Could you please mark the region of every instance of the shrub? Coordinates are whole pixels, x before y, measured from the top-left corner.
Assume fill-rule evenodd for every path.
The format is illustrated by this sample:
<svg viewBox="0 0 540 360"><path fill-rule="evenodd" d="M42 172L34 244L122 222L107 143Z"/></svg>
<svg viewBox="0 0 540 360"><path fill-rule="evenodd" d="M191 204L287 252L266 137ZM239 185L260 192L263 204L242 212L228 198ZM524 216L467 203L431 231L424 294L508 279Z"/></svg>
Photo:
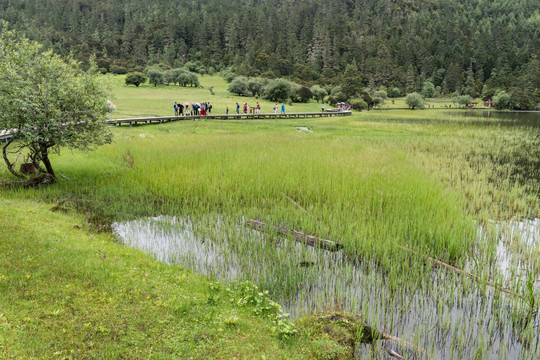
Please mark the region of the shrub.
<svg viewBox="0 0 540 360"><path fill-rule="evenodd" d="M134 85L137 87L141 84L145 83L147 80L147 78L143 73L139 72L134 72L129 74L128 74L125 79L125 84L128 85Z"/></svg>
<svg viewBox="0 0 540 360"><path fill-rule="evenodd" d="M493 104L496 108L500 109L504 109L509 108L510 100L510 98L508 94L504 91L498 91L494 94L493 99Z"/></svg>
<svg viewBox="0 0 540 360"><path fill-rule="evenodd" d="M316 102L323 101L324 97L328 95L328 92L323 88L318 85L315 85L311 87L310 90L313 96L313 97L318 101Z"/></svg>
<svg viewBox="0 0 540 360"><path fill-rule="evenodd" d="M228 91L241 96L245 96L249 94L249 90L248 81L246 77L240 76L241 77L236 77L230 84L228 88Z"/></svg>
<svg viewBox="0 0 540 360"><path fill-rule="evenodd" d="M330 95L325 98L325 102L329 103L331 106L335 106L336 105L338 101L334 96Z"/></svg>
<svg viewBox="0 0 540 360"><path fill-rule="evenodd" d="M256 78L252 78L248 80L248 88L252 95L253 96L262 96L263 90L268 81L262 78L258 77Z"/></svg>
<svg viewBox="0 0 540 360"><path fill-rule="evenodd" d="M164 83L164 73L157 69L151 69L147 70L146 74L149 79L149 83L155 86L160 85Z"/></svg>
<svg viewBox="0 0 540 360"><path fill-rule="evenodd" d="M221 76L229 83L231 83L234 79L236 76L235 71L232 69L234 68L228 67L230 68L223 69L221 72Z"/></svg>
<svg viewBox="0 0 540 360"><path fill-rule="evenodd" d="M356 98L350 100L350 103L353 108L361 111L362 110L367 109L368 107L367 103L362 99Z"/></svg>
<svg viewBox="0 0 540 360"><path fill-rule="evenodd" d="M378 96L376 96L372 98L372 102L374 107L382 107L382 104L383 106L385 102L384 99Z"/></svg>
<svg viewBox="0 0 540 360"><path fill-rule="evenodd" d="M305 103L309 101L313 96L313 95L311 91L308 87L304 86L303 86L298 90L297 94L301 102Z"/></svg>
<svg viewBox="0 0 540 360"><path fill-rule="evenodd" d="M405 101L409 108L413 110L416 109L423 109L424 107L424 100L420 94L415 92L411 93L406 96Z"/></svg>
<svg viewBox="0 0 540 360"><path fill-rule="evenodd" d="M455 102L456 102L459 104L467 107L472 104L473 100L473 98L469 95L461 95L457 97Z"/></svg>
<svg viewBox="0 0 540 360"><path fill-rule="evenodd" d="M284 79L276 79L269 82L267 86L264 89L264 98L272 101L279 102L283 102L287 100L290 96L292 92L291 86L290 82Z"/></svg>
<svg viewBox="0 0 540 360"><path fill-rule="evenodd" d="M396 98L400 96L401 96L401 92L399 88L395 87L392 87L388 92L388 96L391 98Z"/></svg>
<svg viewBox="0 0 540 360"><path fill-rule="evenodd" d="M112 65L114 66L111 66L111 71L112 73L120 75L121 74L125 74L127 73L127 69L124 67L116 65Z"/></svg>

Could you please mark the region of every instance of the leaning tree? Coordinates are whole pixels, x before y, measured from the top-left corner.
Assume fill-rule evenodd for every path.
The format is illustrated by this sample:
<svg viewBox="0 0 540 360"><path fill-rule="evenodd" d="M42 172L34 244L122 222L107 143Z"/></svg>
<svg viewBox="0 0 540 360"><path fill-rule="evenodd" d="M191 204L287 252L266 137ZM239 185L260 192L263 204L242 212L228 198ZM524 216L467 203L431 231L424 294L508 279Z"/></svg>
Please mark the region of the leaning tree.
<svg viewBox="0 0 540 360"><path fill-rule="evenodd" d="M107 98L107 88L97 73L97 67L92 61L89 69L85 71L77 61L70 57L64 59L50 51L43 51L40 45L24 38L8 28L6 23L0 23L0 130L8 130L10 136L2 146L2 155L9 171L17 177L25 177L16 167L17 162L26 159L26 163L32 164L32 172L49 181L55 181L56 177L49 157L51 153L59 153L61 148L86 150L90 150L100 145L111 142L112 136L106 125L106 117L110 109Z"/></svg>

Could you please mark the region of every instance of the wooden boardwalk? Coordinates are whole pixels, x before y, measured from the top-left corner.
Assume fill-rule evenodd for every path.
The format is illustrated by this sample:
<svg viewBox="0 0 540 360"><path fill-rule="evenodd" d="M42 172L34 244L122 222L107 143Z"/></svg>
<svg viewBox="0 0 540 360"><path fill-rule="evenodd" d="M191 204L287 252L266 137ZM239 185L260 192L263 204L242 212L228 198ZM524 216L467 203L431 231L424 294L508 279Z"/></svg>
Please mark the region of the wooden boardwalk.
<svg viewBox="0 0 540 360"><path fill-rule="evenodd" d="M338 116L347 116L351 115L351 111L327 111L325 112L293 113L277 114L273 113L257 114L211 114L204 116L200 115L178 116L151 117L120 119L111 119L107 120L108 125L121 126L127 123L129 126L138 125L146 125L156 123L161 123L188 120L214 119L223 120L246 120L269 119L284 119L307 118L327 117ZM16 130L0 130L0 141L6 141L11 137Z"/></svg>
<svg viewBox="0 0 540 360"><path fill-rule="evenodd" d="M272 113L256 114L211 114L204 116L200 115L178 116L154 117L119 119L113 119L107 120L107 124L121 126L127 123L129 126L138 125L145 125L155 123L160 123L176 121L191 120L218 119L216 120L247 120L270 119L284 119L307 118L327 117L338 116L347 116L352 115L350 111L339 111L331 112L291 113L279 114Z"/></svg>

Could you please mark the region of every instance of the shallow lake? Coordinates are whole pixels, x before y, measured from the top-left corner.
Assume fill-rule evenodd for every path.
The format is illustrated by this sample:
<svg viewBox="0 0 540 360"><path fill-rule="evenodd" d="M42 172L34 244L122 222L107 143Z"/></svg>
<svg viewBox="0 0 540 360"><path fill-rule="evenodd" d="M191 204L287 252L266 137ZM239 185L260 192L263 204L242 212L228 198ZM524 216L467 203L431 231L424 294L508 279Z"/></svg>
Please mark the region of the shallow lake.
<svg viewBox="0 0 540 360"><path fill-rule="evenodd" d="M447 111L446 114L468 118L472 118L480 120L490 120L486 122L491 125L512 126L540 127L540 111L523 111L513 112L489 110L470 109L472 110Z"/></svg>
<svg viewBox="0 0 540 360"><path fill-rule="evenodd" d="M293 318L307 314L337 308L360 315L366 323L426 350L430 359L471 359L479 356L483 359L538 359L540 355L539 311L532 310L526 301L508 295L444 268L433 266L429 284L414 284L415 274L410 274L411 284L397 291L388 291L384 276L372 265L350 260L342 251L333 252L312 248L288 239L281 239L244 227L245 218L227 222L219 218L198 223L191 219L163 216L116 224L112 227L125 244L151 254L162 262L179 264L196 272L225 282L250 280L271 291L274 300L280 302ZM478 240L483 241L490 236L498 241L496 261L494 267L499 275L495 281L526 295L528 285L533 293L539 293L540 279L527 279L525 256L537 255L540 245L540 221L536 219L510 223L494 222L478 226ZM472 258L464 270L474 272L476 259ZM429 358L415 355L411 358Z"/></svg>

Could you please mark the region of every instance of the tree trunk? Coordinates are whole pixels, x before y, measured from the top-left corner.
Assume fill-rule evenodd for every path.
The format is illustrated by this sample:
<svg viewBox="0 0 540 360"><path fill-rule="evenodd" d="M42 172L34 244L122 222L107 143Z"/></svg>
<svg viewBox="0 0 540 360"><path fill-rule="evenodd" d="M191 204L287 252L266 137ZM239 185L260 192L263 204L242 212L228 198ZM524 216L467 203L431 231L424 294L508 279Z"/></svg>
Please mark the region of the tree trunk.
<svg viewBox="0 0 540 360"><path fill-rule="evenodd" d="M48 174L52 175L53 179L56 179L56 177L48 156L48 147L45 145L40 145L41 159L41 160L45 166L45 168Z"/></svg>
<svg viewBox="0 0 540 360"><path fill-rule="evenodd" d="M9 171L11 173L15 176L20 178L24 178L24 176L20 174L19 174L13 169L13 165L9 160L7 153L7 149L9 146L13 141L13 139L9 139L7 143L3 147L3 157Z"/></svg>

